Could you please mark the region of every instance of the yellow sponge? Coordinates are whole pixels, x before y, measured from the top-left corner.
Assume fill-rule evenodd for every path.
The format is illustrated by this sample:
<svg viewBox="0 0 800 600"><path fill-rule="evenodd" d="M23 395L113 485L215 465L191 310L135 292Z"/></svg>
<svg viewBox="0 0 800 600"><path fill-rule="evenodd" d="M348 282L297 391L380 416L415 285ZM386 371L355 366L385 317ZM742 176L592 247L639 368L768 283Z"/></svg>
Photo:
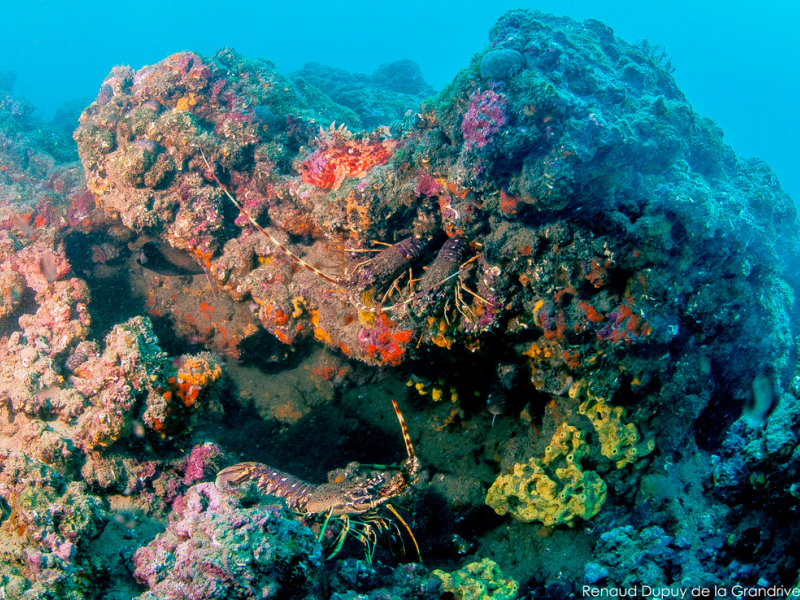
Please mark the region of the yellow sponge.
<svg viewBox="0 0 800 600"><path fill-rule="evenodd" d="M606 484L595 471L585 471L581 469L581 462L588 450L581 431L563 422L557 429L542 459L531 458L528 462L515 464L512 473L498 477L487 493L486 503L501 515L509 513L526 522L539 521L548 526L563 524L573 526L575 516L587 520L598 513L606 499Z"/></svg>
<svg viewBox="0 0 800 600"><path fill-rule="evenodd" d="M440 570L434 570L432 575L437 577L442 581L443 591L453 593L459 600L512 600L517 597L518 583L511 579L503 579L500 569L494 561L486 558L480 561L472 563L461 569L452 573L447 573Z"/></svg>

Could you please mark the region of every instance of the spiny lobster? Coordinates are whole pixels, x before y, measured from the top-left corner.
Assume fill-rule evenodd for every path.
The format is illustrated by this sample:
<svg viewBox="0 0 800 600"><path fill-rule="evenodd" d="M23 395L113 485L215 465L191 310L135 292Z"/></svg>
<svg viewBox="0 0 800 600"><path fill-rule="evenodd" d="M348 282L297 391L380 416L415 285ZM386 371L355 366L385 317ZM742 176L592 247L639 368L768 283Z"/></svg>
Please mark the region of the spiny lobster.
<svg viewBox="0 0 800 600"><path fill-rule="evenodd" d="M443 287L454 284L456 279L476 256L462 264L461 260L469 245L463 238L448 238L428 271L420 280L419 291L411 293L400 301L390 305L369 306L360 299L361 293L389 281L393 282L385 296L399 289L397 282L402 273L426 251L430 240L410 237L386 247L369 260L358 264L348 276L334 277L311 265L295 254L255 220L221 182L201 149L200 153L209 174L228 198L256 229L285 254L302 267L312 272L323 281L346 288L348 301L360 311L370 313L393 312L411 305L418 316L422 313L426 305L433 303L442 296L441 292ZM457 297L462 288L487 305L492 304L460 283L456 287ZM409 274L409 288L413 282Z"/></svg>
<svg viewBox="0 0 800 600"><path fill-rule="evenodd" d="M336 556L350 531L365 545L366 558L371 561L379 532L400 532L396 524L379 515L380 508L386 507L407 530L419 556L419 548L410 528L389 502L404 493L408 489L418 473L420 465L415 455L406 424L395 400L391 400L399 421L408 457L402 464L399 470L369 471L364 475L364 465L350 463L346 469L334 471L329 475L330 483L312 484L262 463L244 462L225 468L217 474L215 485L221 489L253 481L260 492L283 498L290 508L305 518L322 519L323 523L319 538L321 542L331 517L337 517L341 523L341 529L335 539L333 550L328 558Z"/></svg>

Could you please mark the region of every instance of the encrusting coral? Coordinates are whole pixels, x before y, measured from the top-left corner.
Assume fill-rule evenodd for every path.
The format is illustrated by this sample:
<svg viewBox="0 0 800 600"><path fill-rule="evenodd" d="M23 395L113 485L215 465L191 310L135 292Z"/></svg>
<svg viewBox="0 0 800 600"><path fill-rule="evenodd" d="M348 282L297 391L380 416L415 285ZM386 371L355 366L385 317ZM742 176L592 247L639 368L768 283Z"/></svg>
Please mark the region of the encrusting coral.
<svg viewBox="0 0 800 600"><path fill-rule="evenodd" d="M207 599L278 597L285 594L312 593L317 586L315 574L322 559L322 547L311 531L293 519L279 506L251 506L244 508L238 500L217 490L213 483L202 483L191 487L181 501L167 530L149 544L138 549L133 559L135 578L149 587L149 591L140 596L140 600L176 600L192 597Z"/></svg>
<svg viewBox="0 0 800 600"><path fill-rule="evenodd" d="M107 516L102 500L89 491L85 483L67 480L49 467L19 451L0 450L0 498L5 506L0 527L0 583L6 598L36 598L44 600L79 600L92 597L91 576L93 569L91 558L86 555L87 545L100 532Z"/></svg>
<svg viewBox="0 0 800 600"><path fill-rule="evenodd" d="M592 447L588 442L588 434L593 434L599 446L599 454L612 462L614 469L622 469L653 452L655 445L653 440L642 442L635 424L623 422L625 408L611 406L587 389L586 398L578 407L577 414L586 418L592 427L586 427L585 420L575 419L581 427L560 422L541 458L530 458L527 463L515 463L511 473L500 475L489 489L485 502L500 515L508 513L523 521L539 521L548 526L566 524L573 527L575 516L587 520L599 512L606 498L606 484L596 471L585 471L580 466L587 457L597 463L599 456L592 457ZM568 395L574 405L588 383L579 381L572 384Z"/></svg>

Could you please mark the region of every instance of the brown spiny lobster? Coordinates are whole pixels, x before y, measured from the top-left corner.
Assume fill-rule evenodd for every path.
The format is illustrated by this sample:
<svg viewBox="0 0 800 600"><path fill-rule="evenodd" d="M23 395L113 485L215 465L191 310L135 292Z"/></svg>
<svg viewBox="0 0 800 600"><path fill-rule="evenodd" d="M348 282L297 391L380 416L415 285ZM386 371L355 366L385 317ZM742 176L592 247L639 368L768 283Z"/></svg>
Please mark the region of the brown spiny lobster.
<svg viewBox="0 0 800 600"><path fill-rule="evenodd" d="M391 286L383 298L400 289L397 284L403 273L426 251L431 240L409 237L386 247L369 260L359 263L346 277L335 277L327 274L303 260L278 240L255 220L221 182L201 150L201 156L209 174L228 198L256 229L266 237L285 254L302 267L329 283L346 287L348 301L359 310L368 313L393 312L411 305L414 313L421 316L426 306L437 303L443 296L443 289L455 286L457 306L464 303L459 300L462 288L488 306L492 304L456 280L477 255L462 264L461 259L470 245L462 238L448 238L428 270L419 281L419 291L411 291L412 279L407 283L410 293L400 301L389 305L380 303L376 306L367 305L360 297L362 292L390 281Z"/></svg>
<svg viewBox="0 0 800 600"><path fill-rule="evenodd" d="M419 462L414 452L405 422L395 400L391 400L399 421L408 457L397 470L371 471L365 475L363 466L358 463L350 463L346 469L334 471L329 475L330 483L312 484L262 463L244 462L223 469L217 474L215 485L221 489L253 481L260 492L285 499L288 507L305 518L322 519L323 525L319 537L321 541L332 517L338 517L342 528L335 539L335 547L328 558L336 556L350 531L365 545L366 557L370 562L374 551L378 533L400 531L395 523L389 522L378 513L385 506L407 530L419 556L419 548L410 528L389 502L404 493L410 486L420 468Z"/></svg>

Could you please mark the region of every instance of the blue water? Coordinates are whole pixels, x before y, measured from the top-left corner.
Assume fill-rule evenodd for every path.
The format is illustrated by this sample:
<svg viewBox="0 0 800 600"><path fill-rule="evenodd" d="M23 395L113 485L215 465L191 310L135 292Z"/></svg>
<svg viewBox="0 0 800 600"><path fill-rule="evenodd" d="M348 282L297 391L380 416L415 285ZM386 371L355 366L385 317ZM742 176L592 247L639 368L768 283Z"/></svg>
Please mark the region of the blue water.
<svg viewBox="0 0 800 600"><path fill-rule="evenodd" d="M14 92L34 102L43 118L50 118L62 102L81 97L93 98L112 65L126 64L138 69L183 49L208 54L229 45L245 56L271 58L284 73L313 60L352 71L371 73L380 63L407 57L418 62L427 81L440 90L486 41L488 28L509 8L527 7L579 19L596 18L612 26L618 35L630 41L646 38L665 47L672 56L676 80L697 111L716 120L725 132L727 142L742 156L763 158L772 165L787 192L800 200L800 96L800 35L800 3L795 0L613 1L566 0L465 2L435 0L386 3L362 1L241 1L219 2L168 2L149 0L126 4L93 0L80 2L12 1L0 2L0 70L14 70L18 76Z"/></svg>

